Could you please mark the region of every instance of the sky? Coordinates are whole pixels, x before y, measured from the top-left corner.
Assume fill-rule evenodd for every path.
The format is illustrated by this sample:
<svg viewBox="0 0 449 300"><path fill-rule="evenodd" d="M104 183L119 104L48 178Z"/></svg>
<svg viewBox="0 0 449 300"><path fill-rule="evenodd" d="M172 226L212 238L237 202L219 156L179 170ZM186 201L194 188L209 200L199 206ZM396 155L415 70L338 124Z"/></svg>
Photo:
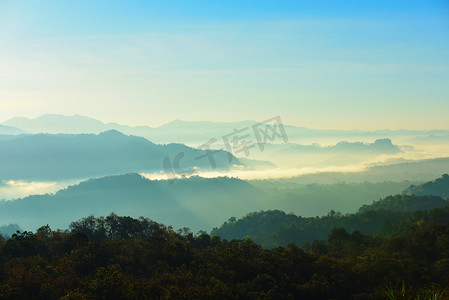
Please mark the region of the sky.
<svg viewBox="0 0 449 300"><path fill-rule="evenodd" d="M178 119L193 121L215 121L264 120L279 114L285 123L313 128L364 129L449 129L449 1L443 1L233 1L54 1L0 1L0 122L16 116L35 117L47 113L68 115L81 114L108 122L136 125L156 126Z"/></svg>

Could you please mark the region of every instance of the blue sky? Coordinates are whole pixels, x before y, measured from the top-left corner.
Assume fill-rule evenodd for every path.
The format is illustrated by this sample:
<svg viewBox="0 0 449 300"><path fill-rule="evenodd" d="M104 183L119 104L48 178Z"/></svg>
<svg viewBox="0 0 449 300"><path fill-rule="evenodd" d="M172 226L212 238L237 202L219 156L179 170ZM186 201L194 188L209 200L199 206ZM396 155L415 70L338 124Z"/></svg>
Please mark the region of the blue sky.
<svg viewBox="0 0 449 300"><path fill-rule="evenodd" d="M280 114L286 123L317 128L353 128L366 129L389 128L449 128L449 5L447 1L140 1L0 1L0 121L17 115L33 117L46 113L83 114L103 120L131 124L158 125L175 119L232 121L245 119L262 120Z"/></svg>

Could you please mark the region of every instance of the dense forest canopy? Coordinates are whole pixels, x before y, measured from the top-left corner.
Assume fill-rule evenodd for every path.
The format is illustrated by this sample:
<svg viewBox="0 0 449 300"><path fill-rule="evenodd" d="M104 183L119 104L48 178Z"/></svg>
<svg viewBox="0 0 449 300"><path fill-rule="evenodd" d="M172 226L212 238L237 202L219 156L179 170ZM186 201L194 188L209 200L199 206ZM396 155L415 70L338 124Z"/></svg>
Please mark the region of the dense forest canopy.
<svg viewBox="0 0 449 300"><path fill-rule="evenodd" d="M176 232L171 228L145 218L134 219L113 214L106 217L95 218L91 216L72 223L68 231L54 231L48 226L41 227L35 232L18 232L9 239L0 241L0 299L9 299L202 299L373 299L386 298L388 293L407 299L439 299L430 297L449 296L444 287L448 284L449 232L449 206L430 211L418 213L407 221L409 226L401 234L386 238L363 234L359 231L349 232L342 227L333 228L325 241L314 241L302 249L293 244L267 251L249 239L228 241L202 233L193 235L187 228Z"/></svg>

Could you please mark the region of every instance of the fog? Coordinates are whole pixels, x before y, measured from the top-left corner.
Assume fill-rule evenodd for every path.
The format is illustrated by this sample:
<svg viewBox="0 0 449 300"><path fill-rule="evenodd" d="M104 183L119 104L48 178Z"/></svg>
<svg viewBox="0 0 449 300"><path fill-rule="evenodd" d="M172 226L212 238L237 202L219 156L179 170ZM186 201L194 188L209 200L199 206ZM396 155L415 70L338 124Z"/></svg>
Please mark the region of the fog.
<svg viewBox="0 0 449 300"><path fill-rule="evenodd" d="M278 179L325 173L339 173L347 175L365 171L374 166L381 166L444 157L449 153L449 145L445 144L427 145L397 145L400 152L391 154L375 153L364 153L357 151L353 151L338 153L329 153L328 149L332 149L336 144L327 144L325 145L315 145L318 149L322 149L322 153L317 154L313 153L300 152L289 149L280 149L273 147L264 152L258 151L252 151L248 157L244 156L239 157L246 166L236 166L227 171L209 170L196 169L194 173L186 174L167 174L163 171L155 172L139 172L143 176L152 180L163 180L183 177L200 176L206 178L211 178L227 176L247 180ZM78 183L83 180L78 179L59 181L44 181L10 180L4 178L0 183L0 200L11 200L32 195L40 195L50 193L54 193L59 190ZM413 179L404 175L401 180ZM376 177L376 181L381 180L382 175ZM435 171L436 176L442 175ZM272 164L262 164L267 161ZM391 177L385 177L386 181Z"/></svg>
<svg viewBox="0 0 449 300"><path fill-rule="evenodd" d="M164 172L154 173L141 173L139 174L151 180L160 180L180 178L185 177L198 176L206 178L226 177L234 177L245 180L262 179L272 179L287 178L310 174L326 173L331 172L359 172L365 170L365 167L361 165L348 165L350 166L337 167L339 166L317 167L293 168L292 169L284 168L277 168L265 170L254 170L242 168L236 168L229 171L198 171L192 174L181 174L183 175L172 174L168 175Z"/></svg>
<svg viewBox="0 0 449 300"><path fill-rule="evenodd" d="M80 181L63 181L59 182L55 181L39 181L7 180L3 180L0 184L0 200L11 200L24 197L31 195L41 195L49 193L54 193L59 190L65 188L70 185L78 183Z"/></svg>

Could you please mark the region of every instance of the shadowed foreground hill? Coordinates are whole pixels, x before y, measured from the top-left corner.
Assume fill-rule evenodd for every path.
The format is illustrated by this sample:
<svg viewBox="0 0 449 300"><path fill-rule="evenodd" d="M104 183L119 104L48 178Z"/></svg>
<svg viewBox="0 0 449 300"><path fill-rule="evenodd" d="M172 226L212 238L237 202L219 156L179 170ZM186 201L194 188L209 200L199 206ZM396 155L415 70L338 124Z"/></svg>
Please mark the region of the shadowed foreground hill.
<svg viewBox="0 0 449 300"><path fill-rule="evenodd" d="M390 235L400 233L403 228L400 222L412 216L415 211L424 211L449 205L449 201L437 196L396 195L362 206L358 213L344 215L338 212L332 211L326 216L320 217L303 217L285 213L281 211L264 211L251 213L238 220L230 219L218 228L216 228L210 233L227 239L237 239L250 238L267 248L273 248L291 243L299 245L316 240L325 240L331 228L339 226L344 228L350 232L357 230L369 234Z"/></svg>
<svg viewBox="0 0 449 300"><path fill-rule="evenodd" d="M376 201L369 205L363 205L358 211L363 212L377 210L399 211L406 212L413 212L419 210L429 210L435 208L441 207L445 205L449 204L449 201L442 198L438 196L427 195L427 196L403 195L397 195L393 196L389 196L382 200Z"/></svg>
<svg viewBox="0 0 449 300"><path fill-rule="evenodd" d="M0 202L0 219L3 224L16 223L25 229L35 229L43 223L47 223L53 227L67 228L70 221L90 214L99 215L105 215L114 212L136 217L144 215L161 221L176 228L188 226L193 230L208 230L224 221L231 215L235 215L236 210L242 215L258 206L257 201L264 198L263 193L248 183L238 179L225 177L209 179L198 177L193 177L175 180L172 184L166 180L155 181L144 178L137 174L113 176L89 180L60 191L53 195L30 196L22 199Z"/></svg>
<svg viewBox="0 0 449 300"><path fill-rule="evenodd" d="M5 179L56 180L86 178L134 172L151 171L156 172L164 169L164 159L168 156L174 169L173 159L180 153L185 154L180 161L180 168L188 171L195 167L202 169L211 169L212 167L206 151L193 149L182 144L157 145L141 137L125 135L115 130L111 130L97 135L91 134L67 135L54 135L44 134L19 136L9 139L0 140L0 178ZM227 170L235 164L240 164L236 158L227 152L220 151L213 154L217 169Z"/></svg>

